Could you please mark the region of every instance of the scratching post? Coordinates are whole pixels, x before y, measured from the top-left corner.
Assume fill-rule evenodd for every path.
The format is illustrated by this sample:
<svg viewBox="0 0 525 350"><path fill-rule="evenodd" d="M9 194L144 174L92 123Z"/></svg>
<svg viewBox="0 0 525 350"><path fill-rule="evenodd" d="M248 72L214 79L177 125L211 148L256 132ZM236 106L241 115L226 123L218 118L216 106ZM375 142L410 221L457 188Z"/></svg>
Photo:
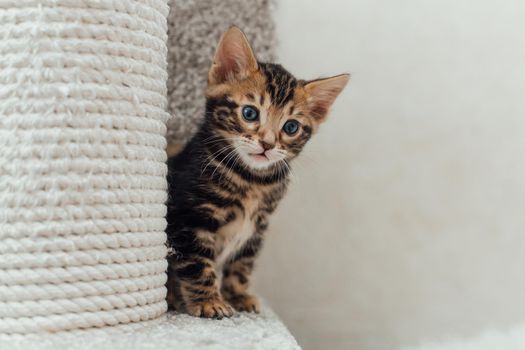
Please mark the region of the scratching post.
<svg viewBox="0 0 525 350"><path fill-rule="evenodd" d="M298 345L278 318L265 305L262 315L240 314L231 319L209 320L165 312L166 252L165 242L166 158L166 56L167 6L164 0L0 0L0 349L21 350L35 349L116 350L179 348L188 349L209 348L210 344L229 349L259 348L264 349L299 349ZM216 5L224 9L225 3L207 1L187 5L203 6ZM222 14L211 11L209 21L226 21ZM179 40L180 50L192 50ZM199 70L209 63L199 62Z"/></svg>
<svg viewBox="0 0 525 350"><path fill-rule="evenodd" d="M165 244L166 157L165 153L166 111L166 18L169 8L164 0L0 0L0 333L13 334L80 329L130 323L155 318L165 312L166 250Z"/></svg>

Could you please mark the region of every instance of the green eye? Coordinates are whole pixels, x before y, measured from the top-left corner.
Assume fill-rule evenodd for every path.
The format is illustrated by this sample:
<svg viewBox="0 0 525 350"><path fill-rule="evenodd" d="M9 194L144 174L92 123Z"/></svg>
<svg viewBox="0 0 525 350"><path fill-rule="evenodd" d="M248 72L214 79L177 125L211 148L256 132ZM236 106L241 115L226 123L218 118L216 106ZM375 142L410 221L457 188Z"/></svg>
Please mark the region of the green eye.
<svg viewBox="0 0 525 350"><path fill-rule="evenodd" d="M285 133L289 135L294 135L299 129L299 122L295 120L288 120L283 126L283 128L282 128Z"/></svg>
<svg viewBox="0 0 525 350"><path fill-rule="evenodd" d="M244 106L242 110L242 115L244 119L251 122L257 120L259 116L259 112L258 111L255 107L251 106Z"/></svg>

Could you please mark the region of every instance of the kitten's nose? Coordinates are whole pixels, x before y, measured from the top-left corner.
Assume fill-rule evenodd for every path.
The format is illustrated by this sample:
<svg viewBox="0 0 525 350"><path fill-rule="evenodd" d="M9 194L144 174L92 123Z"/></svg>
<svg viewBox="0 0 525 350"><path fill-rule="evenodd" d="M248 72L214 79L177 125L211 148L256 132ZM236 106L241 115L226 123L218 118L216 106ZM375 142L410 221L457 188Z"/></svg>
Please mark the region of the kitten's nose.
<svg viewBox="0 0 525 350"><path fill-rule="evenodd" d="M269 150L273 148L274 148L274 144L273 143L269 143L263 140L261 140L259 141L264 150L264 151Z"/></svg>

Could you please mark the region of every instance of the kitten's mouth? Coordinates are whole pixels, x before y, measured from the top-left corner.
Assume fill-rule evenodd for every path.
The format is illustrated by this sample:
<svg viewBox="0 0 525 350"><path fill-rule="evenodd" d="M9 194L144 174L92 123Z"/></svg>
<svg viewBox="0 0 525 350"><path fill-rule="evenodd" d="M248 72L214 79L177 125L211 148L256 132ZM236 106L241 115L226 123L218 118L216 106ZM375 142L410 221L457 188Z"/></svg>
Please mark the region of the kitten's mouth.
<svg viewBox="0 0 525 350"><path fill-rule="evenodd" d="M251 153L250 156L253 159L257 161L267 161L270 159L266 156L265 152L260 152L262 153Z"/></svg>

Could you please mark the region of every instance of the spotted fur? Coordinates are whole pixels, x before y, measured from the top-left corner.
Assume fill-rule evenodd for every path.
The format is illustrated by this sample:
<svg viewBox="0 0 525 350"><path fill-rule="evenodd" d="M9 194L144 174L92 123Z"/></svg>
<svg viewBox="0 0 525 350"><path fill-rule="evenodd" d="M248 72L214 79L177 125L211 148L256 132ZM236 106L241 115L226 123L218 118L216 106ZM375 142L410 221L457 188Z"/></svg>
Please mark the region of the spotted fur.
<svg viewBox="0 0 525 350"><path fill-rule="evenodd" d="M344 75L309 82L296 79L280 65L257 61L243 33L234 26L224 34L219 44L209 76L205 119L200 129L180 154L168 160L169 173L168 228L168 244L170 249L168 273L168 301L171 306L196 316L219 318L232 315L234 310L259 312L259 304L256 298L248 292L254 261L261 248L269 218L284 195L289 181L290 161L296 157L326 116L328 109L347 82L348 76ZM246 105L259 111L259 120L249 122L242 117L242 110ZM299 129L293 136L283 132L283 124L292 119L299 123Z"/></svg>

